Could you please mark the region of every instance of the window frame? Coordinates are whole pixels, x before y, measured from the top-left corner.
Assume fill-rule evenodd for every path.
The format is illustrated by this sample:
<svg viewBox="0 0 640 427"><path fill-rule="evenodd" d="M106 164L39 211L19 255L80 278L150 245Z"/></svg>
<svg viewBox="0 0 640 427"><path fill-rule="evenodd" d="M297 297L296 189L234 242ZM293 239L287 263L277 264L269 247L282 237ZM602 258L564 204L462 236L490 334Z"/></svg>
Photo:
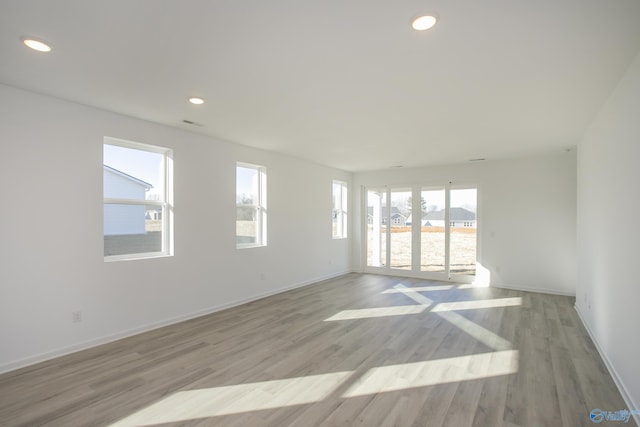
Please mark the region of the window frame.
<svg viewBox="0 0 640 427"><path fill-rule="evenodd" d="M464 283L479 283L484 279L481 272L482 248L481 218L482 214L482 192L481 185L474 183L443 183L433 182L429 184L387 185L363 185L361 196L361 244L362 250L360 255L364 273L387 274ZM445 268L441 271L425 271L421 269L421 259L423 249L421 231L423 225L416 226L416 221L412 218L411 231L411 249L412 265L410 270L392 267L391 234L392 225L387 227L387 223L394 223L391 219L391 194L401 188L411 188L413 201L412 212L421 212L421 192L430 189L444 190L444 205L445 215L443 220L444 234L444 260ZM476 190L476 212L475 226L473 221L468 222L469 226L475 228L475 246L476 268L474 274L458 273L451 271L451 232L456 225L462 226L463 222L450 220L452 206L451 193L457 190ZM376 218L369 218L370 193L374 195L378 193L382 208L386 208L386 212L380 219L380 226L385 227L384 231L376 230ZM376 236L384 232L384 242L380 243L382 239ZM370 254L370 247L375 249ZM368 240L373 236L372 243Z"/></svg>
<svg viewBox="0 0 640 427"><path fill-rule="evenodd" d="M242 249L262 247L267 247L267 170L266 166L237 161L236 164L236 249ZM257 203L249 204L240 203L237 199L238 191L237 171L239 167L243 168L256 170L258 175L257 194L258 199ZM254 209L256 212L256 242L240 243L237 240L237 209L241 207Z"/></svg>
<svg viewBox="0 0 640 427"><path fill-rule="evenodd" d="M173 256L173 150L169 148L104 136L103 141L103 148L107 145L137 150L163 155L162 175L163 190L160 195L160 200L143 200L124 198L110 198L104 197L104 176L103 179L103 214L102 223L104 229L104 206L111 204L119 205L148 206L156 206L160 208L161 212L161 250L152 252L140 252L128 254L112 255L103 255L105 262L125 261ZM105 237L103 232L103 242Z"/></svg>
<svg viewBox="0 0 640 427"><path fill-rule="evenodd" d="M332 239L344 239L348 238L348 185L345 181L333 180L332 183ZM337 219L336 228L333 227L333 218ZM339 189L339 194L335 195L336 185Z"/></svg>

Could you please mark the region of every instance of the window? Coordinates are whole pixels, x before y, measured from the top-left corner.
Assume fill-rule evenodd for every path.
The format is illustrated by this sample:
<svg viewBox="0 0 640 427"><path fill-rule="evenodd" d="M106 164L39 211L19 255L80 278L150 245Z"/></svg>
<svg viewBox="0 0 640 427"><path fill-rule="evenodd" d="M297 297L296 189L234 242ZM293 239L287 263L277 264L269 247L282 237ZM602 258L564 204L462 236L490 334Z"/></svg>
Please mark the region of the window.
<svg viewBox="0 0 640 427"><path fill-rule="evenodd" d="M266 217L267 213L266 208L266 167L243 163L237 163L236 172L236 244L237 248L244 248L251 247L266 246Z"/></svg>
<svg viewBox="0 0 640 427"><path fill-rule="evenodd" d="M332 222L332 232L334 240L335 239L347 238L348 202L348 192L346 183L338 181L333 181L333 199Z"/></svg>
<svg viewBox="0 0 640 427"><path fill-rule="evenodd" d="M105 261L116 261L172 255L172 245L171 232L173 210L172 201L172 151L165 148L109 138L105 138L103 148L103 219L104 253Z"/></svg>

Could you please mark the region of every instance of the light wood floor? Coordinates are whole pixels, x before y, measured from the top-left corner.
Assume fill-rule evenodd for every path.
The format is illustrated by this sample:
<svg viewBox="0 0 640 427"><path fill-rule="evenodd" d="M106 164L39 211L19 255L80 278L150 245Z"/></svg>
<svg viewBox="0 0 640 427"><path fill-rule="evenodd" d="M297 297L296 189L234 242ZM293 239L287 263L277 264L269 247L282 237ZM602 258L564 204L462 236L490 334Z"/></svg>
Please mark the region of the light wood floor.
<svg viewBox="0 0 640 427"><path fill-rule="evenodd" d="M627 408L573 308L573 299L567 297L382 276L353 274L280 294L272 297L18 370L0 376L0 423L4 426L139 426L143 425L220 426L353 426L588 426L591 409L618 410Z"/></svg>

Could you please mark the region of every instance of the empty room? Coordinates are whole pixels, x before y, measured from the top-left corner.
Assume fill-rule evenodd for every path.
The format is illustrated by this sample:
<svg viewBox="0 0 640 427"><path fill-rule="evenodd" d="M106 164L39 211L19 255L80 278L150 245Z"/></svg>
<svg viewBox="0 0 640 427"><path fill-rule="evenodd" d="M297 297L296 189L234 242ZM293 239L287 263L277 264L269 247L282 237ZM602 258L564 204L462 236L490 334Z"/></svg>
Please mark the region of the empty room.
<svg viewBox="0 0 640 427"><path fill-rule="evenodd" d="M4 426L536 426L638 425L640 421L640 339L640 286L635 269L640 249L640 46L640 0L447 1L119 0L2 0L0 6L0 174L3 201L0 228L0 424Z"/></svg>

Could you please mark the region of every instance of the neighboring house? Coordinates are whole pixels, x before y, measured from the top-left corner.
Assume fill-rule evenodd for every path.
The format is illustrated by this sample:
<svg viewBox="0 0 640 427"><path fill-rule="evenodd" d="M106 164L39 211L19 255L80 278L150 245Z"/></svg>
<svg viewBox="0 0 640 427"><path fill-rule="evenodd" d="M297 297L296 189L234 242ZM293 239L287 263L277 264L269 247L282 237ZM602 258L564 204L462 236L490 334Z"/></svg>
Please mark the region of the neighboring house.
<svg viewBox="0 0 640 427"><path fill-rule="evenodd" d="M403 215L399 213L392 213L391 218L391 225L392 227L397 226L404 226L406 221L406 217ZM386 225L386 218L383 218L382 223L384 225Z"/></svg>
<svg viewBox="0 0 640 427"><path fill-rule="evenodd" d="M162 211L159 209L149 209L151 210L146 210L146 212L145 216L146 220L161 220L162 218Z"/></svg>
<svg viewBox="0 0 640 427"><path fill-rule="evenodd" d="M459 227L476 228L476 213L460 207L452 207L450 210L450 227ZM445 227L445 209L437 211L429 212L423 215L422 220L422 226Z"/></svg>
<svg viewBox="0 0 640 427"><path fill-rule="evenodd" d="M147 213L146 206L142 205L108 204L104 204L104 235L120 235L145 234L145 219L147 215L153 216L153 213ZM103 165L103 179L104 185L103 190L105 199L124 199L145 200L146 192L154 186L139 179L106 165Z"/></svg>
<svg viewBox="0 0 640 427"><path fill-rule="evenodd" d="M406 226L407 217L402 214L400 210L396 207L391 207L391 227ZM387 207L381 207L381 224L386 226L387 220ZM367 220L368 224L373 224L373 208L368 206L368 216Z"/></svg>

